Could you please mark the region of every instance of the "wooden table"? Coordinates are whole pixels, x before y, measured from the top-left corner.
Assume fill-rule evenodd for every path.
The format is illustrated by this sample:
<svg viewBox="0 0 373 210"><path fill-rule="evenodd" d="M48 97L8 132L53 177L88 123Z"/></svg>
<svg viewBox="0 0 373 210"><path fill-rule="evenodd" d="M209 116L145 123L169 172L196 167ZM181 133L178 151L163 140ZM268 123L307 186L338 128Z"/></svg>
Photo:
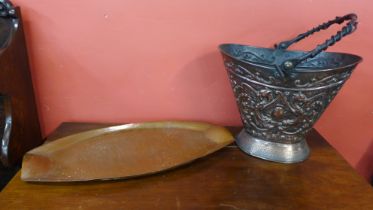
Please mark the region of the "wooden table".
<svg viewBox="0 0 373 210"><path fill-rule="evenodd" d="M250 157L241 152L236 146L229 146L216 153L185 166L164 173L128 180L81 183L26 183L20 180L20 173L17 174L0 194L0 209L18 210L27 209L98 209L102 210L115 209L214 209L230 209L234 210L243 209L373 209L373 192L369 184L358 175L346 162L314 129L307 138L312 151L310 158L302 163L289 165L273 163ZM64 123L48 139L53 139L79 131L100 127L104 125L75 123ZM239 131L236 127L233 132Z"/></svg>

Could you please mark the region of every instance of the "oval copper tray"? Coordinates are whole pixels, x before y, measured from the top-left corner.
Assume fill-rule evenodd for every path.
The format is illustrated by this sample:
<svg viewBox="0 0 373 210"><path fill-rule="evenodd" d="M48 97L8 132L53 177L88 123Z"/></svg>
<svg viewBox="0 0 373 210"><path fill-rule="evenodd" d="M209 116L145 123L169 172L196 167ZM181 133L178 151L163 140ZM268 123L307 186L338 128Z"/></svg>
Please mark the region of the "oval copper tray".
<svg viewBox="0 0 373 210"><path fill-rule="evenodd" d="M23 161L21 178L25 181L36 181L55 182L78 181L101 180L126 178L156 173L162 171L187 163L216 151L233 142L233 137L230 132L223 127L213 125L205 123L167 121L169 122L155 122L132 124L128 124L108 127L87 131L58 139L52 142L43 145L28 152L24 157Z"/></svg>

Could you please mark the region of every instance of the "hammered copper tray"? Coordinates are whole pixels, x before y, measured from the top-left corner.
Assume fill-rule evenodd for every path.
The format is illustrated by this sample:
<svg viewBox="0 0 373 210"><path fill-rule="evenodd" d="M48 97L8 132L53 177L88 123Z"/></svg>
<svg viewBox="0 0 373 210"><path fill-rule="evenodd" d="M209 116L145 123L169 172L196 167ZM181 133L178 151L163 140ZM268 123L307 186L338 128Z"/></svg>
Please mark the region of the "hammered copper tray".
<svg viewBox="0 0 373 210"><path fill-rule="evenodd" d="M24 156L22 170L22 180L27 181L54 182L79 181L102 180L125 178L133 177L155 173L176 167L207 155L220 149L233 142L234 139L230 132L223 127L213 125L205 123L189 122L180 122L170 121L168 122L155 122L121 125L102 128L79 133L59 139L41 146L30 151Z"/></svg>

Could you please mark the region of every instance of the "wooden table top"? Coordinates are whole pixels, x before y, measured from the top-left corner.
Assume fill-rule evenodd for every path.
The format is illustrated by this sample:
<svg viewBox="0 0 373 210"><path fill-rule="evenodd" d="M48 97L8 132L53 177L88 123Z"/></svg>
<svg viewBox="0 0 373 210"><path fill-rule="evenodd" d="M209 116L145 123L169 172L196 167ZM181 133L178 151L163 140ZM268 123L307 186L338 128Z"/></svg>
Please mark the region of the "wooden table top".
<svg viewBox="0 0 373 210"><path fill-rule="evenodd" d="M125 180L98 182L76 183L26 183L20 180L20 173L18 173L0 194L0 209L134 209L236 209L373 209L373 192L369 184L353 170L341 156L314 130L308 136L308 141L312 151L309 159L302 163L288 165L269 162L248 156L243 153L235 146L229 146L213 154L187 165L160 174ZM104 125L81 123L64 123L50 136L49 140L80 131L101 127ZM237 132L237 127L232 131Z"/></svg>

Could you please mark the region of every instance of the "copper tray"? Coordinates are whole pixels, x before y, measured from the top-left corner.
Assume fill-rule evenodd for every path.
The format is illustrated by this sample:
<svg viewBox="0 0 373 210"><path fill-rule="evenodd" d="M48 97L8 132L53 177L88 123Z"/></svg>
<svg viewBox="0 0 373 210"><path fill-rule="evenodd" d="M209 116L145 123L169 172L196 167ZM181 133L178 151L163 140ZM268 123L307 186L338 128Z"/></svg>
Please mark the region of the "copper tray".
<svg viewBox="0 0 373 210"><path fill-rule="evenodd" d="M223 127L213 125L205 123L193 122L168 121L166 122L155 122L132 124L128 124L108 127L87 131L68 136L43 145L30 151L24 156L22 170L22 180L27 181L55 182L78 181L103 180L125 178L133 177L155 173L179 166L212 153L233 142L234 139L230 132Z"/></svg>

